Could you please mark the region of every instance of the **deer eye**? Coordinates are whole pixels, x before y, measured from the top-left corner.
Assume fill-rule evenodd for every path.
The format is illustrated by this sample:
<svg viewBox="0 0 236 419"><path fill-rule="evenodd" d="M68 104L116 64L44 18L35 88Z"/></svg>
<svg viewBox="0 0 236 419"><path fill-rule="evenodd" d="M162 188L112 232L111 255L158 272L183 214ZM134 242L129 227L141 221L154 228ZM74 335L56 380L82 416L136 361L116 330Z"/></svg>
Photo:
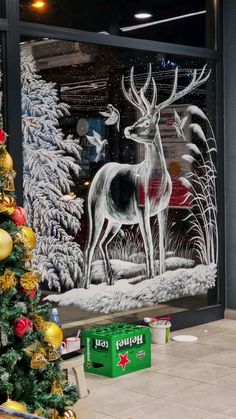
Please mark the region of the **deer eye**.
<svg viewBox="0 0 236 419"><path fill-rule="evenodd" d="M149 125L149 121L145 121L144 125L145 127L149 127L150 123Z"/></svg>

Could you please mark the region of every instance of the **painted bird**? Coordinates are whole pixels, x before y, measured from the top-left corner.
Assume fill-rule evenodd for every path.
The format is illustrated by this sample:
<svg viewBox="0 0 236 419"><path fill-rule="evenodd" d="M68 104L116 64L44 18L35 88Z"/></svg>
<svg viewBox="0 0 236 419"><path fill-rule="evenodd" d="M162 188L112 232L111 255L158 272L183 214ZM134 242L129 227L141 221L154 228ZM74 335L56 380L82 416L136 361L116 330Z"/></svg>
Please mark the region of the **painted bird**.
<svg viewBox="0 0 236 419"><path fill-rule="evenodd" d="M107 126L116 125L117 127L118 133L120 129L120 114L118 110L112 104L108 104L107 106L108 112L99 112L101 115L107 118L105 121L105 125Z"/></svg>
<svg viewBox="0 0 236 419"><path fill-rule="evenodd" d="M97 155L95 160L96 164L99 160L102 152L105 146L108 145L108 141L106 139L102 140L102 136L97 132L93 130L93 136L90 136L86 135L87 138L90 143L96 147L96 153Z"/></svg>

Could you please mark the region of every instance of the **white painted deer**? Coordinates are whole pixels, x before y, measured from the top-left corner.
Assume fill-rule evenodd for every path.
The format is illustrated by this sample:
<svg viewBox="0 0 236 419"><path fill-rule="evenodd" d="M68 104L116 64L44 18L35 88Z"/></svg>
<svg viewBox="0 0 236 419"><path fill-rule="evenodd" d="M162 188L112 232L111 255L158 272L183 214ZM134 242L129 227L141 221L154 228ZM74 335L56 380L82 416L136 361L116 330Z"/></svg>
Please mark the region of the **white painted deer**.
<svg viewBox="0 0 236 419"><path fill-rule="evenodd" d="M149 218L157 214L159 226L159 245L160 275L165 269L165 236L168 207L172 190L172 183L167 168L158 124L161 110L184 96L202 84L208 79L210 72L205 75L206 65L197 78L197 70L194 70L191 82L182 90L177 92L178 67L175 71L173 88L170 97L161 103L157 105L157 87L154 79L151 75L151 64L146 82L140 90L136 88L134 80L134 68L131 69L130 78L130 89L126 90L123 76L122 81L122 90L125 97L142 115L132 126L125 128L125 137L132 140L145 145L145 158L141 163L132 165L113 162L105 164L96 174L91 185L88 197L89 235L85 259L85 271L83 287L88 288L90 283L91 267L93 255L105 222L107 221L106 228L99 245L103 256L107 284L114 285L114 279L111 264L109 259L107 247L123 225L139 224L143 240L146 257L146 275L148 279L154 277L153 243ZM151 82L153 91L152 100L149 102L145 94ZM140 203L140 193L142 189L144 196L144 202ZM152 182L156 178L159 182Z"/></svg>

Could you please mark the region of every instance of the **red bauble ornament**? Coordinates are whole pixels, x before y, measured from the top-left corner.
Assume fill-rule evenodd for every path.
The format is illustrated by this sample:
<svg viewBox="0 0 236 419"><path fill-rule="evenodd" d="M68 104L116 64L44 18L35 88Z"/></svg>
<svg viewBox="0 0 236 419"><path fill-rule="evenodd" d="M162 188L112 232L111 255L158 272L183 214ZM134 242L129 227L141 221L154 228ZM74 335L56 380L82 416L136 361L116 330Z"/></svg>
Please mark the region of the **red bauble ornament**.
<svg viewBox="0 0 236 419"><path fill-rule="evenodd" d="M21 226L25 224L27 217L26 213L24 209L25 208L20 207L16 207L15 211L13 213L10 217L10 218L17 226Z"/></svg>
<svg viewBox="0 0 236 419"><path fill-rule="evenodd" d="M33 328L33 325L31 321L26 317L23 316L15 320L14 327L14 331L17 337L23 338L26 334L32 332Z"/></svg>
<svg viewBox="0 0 236 419"><path fill-rule="evenodd" d="M23 288L23 293L29 296L30 298L31 299L35 297L36 293L36 289L31 290L27 290Z"/></svg>
<svg viewBox="0 0 236 419"><path fill-rule="evenodd" d="M3 129L0 129L0 142L1 144L5 143L6 139L6 134Z"/></svg>

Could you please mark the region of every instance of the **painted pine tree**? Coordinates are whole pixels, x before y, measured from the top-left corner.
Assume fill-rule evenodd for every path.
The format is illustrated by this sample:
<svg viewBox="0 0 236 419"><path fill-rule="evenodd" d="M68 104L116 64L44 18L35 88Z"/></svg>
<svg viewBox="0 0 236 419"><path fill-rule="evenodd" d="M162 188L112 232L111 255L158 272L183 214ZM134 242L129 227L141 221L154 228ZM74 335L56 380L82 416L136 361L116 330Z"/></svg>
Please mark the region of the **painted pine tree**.
<svg viewBox="0 0 236 419"><path fill-rule="evenodd" d="M82 275L83 257L79 244L74 241L80 229L80 218L83 211L83 201L72 193L75 178L79 176L80 147L78 140L69 135L65 137L59 126L59 118L65 115L69 115L69 108L67 104L59 102L58 94L54 83L47 82L38 74L34 60L32 56L22 57L22 116L24 159L24 206L28 214L28 224L37 234L37 244L33 266L38 271L49 288L60 291L62 287L67 290L79 283Z"/></svg>

